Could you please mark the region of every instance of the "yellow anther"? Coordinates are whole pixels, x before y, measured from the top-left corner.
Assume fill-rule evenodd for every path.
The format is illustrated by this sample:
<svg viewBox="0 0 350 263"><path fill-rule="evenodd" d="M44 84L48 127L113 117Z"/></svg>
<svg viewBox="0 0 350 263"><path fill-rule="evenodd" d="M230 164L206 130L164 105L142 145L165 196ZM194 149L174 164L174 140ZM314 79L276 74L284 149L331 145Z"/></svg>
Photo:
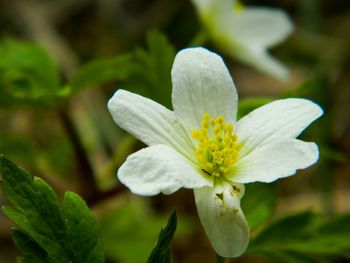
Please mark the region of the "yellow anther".
<svg viewBox="0 0 350 263"><path fill-rule="evenodd" d="M224 124L224 118L222 116L218 116L217 119L217 123L221 125Z"/></svg>
<svg viewBox="0 0 350 263"><path fill-rule="evenodd" d="M241 147L240 145L236 143L238 135L234 134L234 125L225 123L224 116L218 116L212 119L208 113L204 113L202 120L202 128L199 130L195 130L192 132L192 136L198 143L198 145L195 154L201 168L204 173L210 176L217 177L223 176L236 161L238 156L238 153Z"/></svg>
<svg viewBox="0 0 350 263"><path fill-rule="evenodd" d="M198 130L194 130L192 133L192 137L195 139L199 139L200 138L202 133L200 133L202 132Z"/></svg>
<svg viewBox="0 0 350 263"><path fill-rule="evenodd" d="M212 169L213 167L213 163L209 162L207 162L206 165L207 168Z"/></svg>
<svg viewBox="0 0 350 263"><path fill-rule="evenodd" d="M203 120L209 120L210 118L210 114L206 112L205 112L203 116Z"/></svg>

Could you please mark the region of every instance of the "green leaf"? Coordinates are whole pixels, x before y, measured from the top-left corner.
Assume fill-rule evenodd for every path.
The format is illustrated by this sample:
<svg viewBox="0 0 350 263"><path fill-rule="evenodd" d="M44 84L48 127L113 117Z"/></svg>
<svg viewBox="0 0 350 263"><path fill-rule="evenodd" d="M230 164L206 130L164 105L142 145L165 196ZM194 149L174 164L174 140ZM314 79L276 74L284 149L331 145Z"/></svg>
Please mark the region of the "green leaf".
<svg viewBox="0 0 350 263"><path fill-rule="evenodd" d="M293 97L298 98L296 97L305 98L309 98L318 90L319 82L317 79L318 78L313 78L304 82L293 89L287 91L282 94L281 98L288 98Z"/></svg>
<svg viewBox="0 0 350 263"><path fill-rule="evenodd" d="M170 263L171 259L170 244L173 238L176 229L177 223L176 211L173 211L170 216L168 222L167 226L163 229L161 231L156 245L147 261L147 263Z"/></svg>
<svg viewBox="0 0 350 263"><path fill-rule="evenodd" d="M317 259L307 255L298 253L285 251L286 252L274 251L271 251L264 253L264 255L277 261L277 262L290 263L296 263L294 262L303 263L318 263L325 262L329 263L329 261L325 260Z"/></svg>
<svg viewBox="0 0 350 263"><path fill-rule="evenodd" d="M175 54L175 49L163 34L157 31L151 31L147 36L147 49L137 49L134 53L134 60L133 69L128 79L124 84L127 89L141 94L151 98L169 108L172 108L171 99L171 92L172 88L171 75L171 70Z"/></svg>
<svg viewBox="0 0 350 263"><path fill-rule="evenodd" d="M55 103L61 91L59 84L59 74L57 66L43 49L36 45L31 43L23 42L12 40L7 40L0 44L0 106L32 105L49 106Z"/></svg>
<svg viewBox="0 0 350 263"><path fill-rule="evenodd" d="M56 194L49 185L39 178L32 179L30 175L6 158L2 156L0 158L0 172L2 176L2 183L1 187L6 198L12 206L10 207L3 207L3 211L21 230L13 233L15 243L22 254L21 262L39 262L31 259L36 257L44 260L43 262L55 263L68 262L94 263L103 262L103 255L99 228L95 219L82 199L76 194L70 192L66 192L62 207L59 201Z"/></svg>
<svg viewBox="0 0 350 263"><path fill-rule="evenodd" d="M303 213L283 218L272 224L262 231L253 241L251 245L250 249L263 248L275 248L279 246L284 246L288 243L305 238L309 233L312 226L314 214L310 212L305 212Z"/></svg>
<svg viewBox="0 0 350 263"><path fill-rule="evenodd" d="M32 238L25 233L20 230L16 229L12 229L12 237L16 246L19 250L22 255L24 255L20 258L20 262L27 263L44 263L46 262L47 254Z"/></svg>
<svg viewBox="0 0 350 263"><path fill-rule="evenodd" d="M247 184L245 192L247 193L242 200L242 210L243 210L249 225L251 229L258 227L264 223L269 219L273 212L276 205L277 197L276 188L276 184L272 183L268 184L264 183L253 183L251 184Z"/></svg>
<svg viewBox="0 0 350 263"><path fill-rule="evenodd" d="M28 139L28 135L20 134L17 133L12 130L5 133L4 131L0 132L0 138L1 136L0 145L0 152L11 158L18 160L22 164L30 166L34 164L36 160L37 152L39 151L33 140Z"/></svg>
<svg viewBox="0 0 350 263"><path fill-rule="evenodd" d="M63 203L63 212L65 219L66 226L68 230L75 230L73 231L67 231L65 239L70 241L65 246L72 262L81 262L92 263L101 261L103 258L102 248L99 236L100 232L99 227L96 222L96 219L92 216L90 211L83 200L76 194L72 192L66 192ZM82 246L82 242L85 242L84 246Z"/></svg>
<svg viewBox="0 0 350 263"><path fill-rule="evenodd" d="M171 108L171 91L172 87L171 80L171 71L172 65L175 55L175 48L169 42L165 36L159 32L155 31L151 31L147 36L147 49L138 48L131 54L123 55L108 59L100 59L92 61L79 68L70 81L67 87L68 91L68 95L82 90L86 88L97 86L112 81L119 81L120 86L130 91L136 92L151 98L170 108Z"/></svg>
<svg viewBox="0 0 350 263"><path fill-rule="evenodd" d="M169 217L163 215L155 214L147 199L137 199L123 198L119 200L120 204L112 208L104 209L101 215L101 221L100 221L104 243L106 257L112 261L126 263L145 262L145 260L150 254L150 252L153 248L158 236L159 231ZM181 238L185 238L192 233L194 229L192 219L184 216L183 215L177 224L176 234Z"/></svg>
<svg viewBox="0 0 350 263"><path fill-rule="evenodd" d="M80 67L73 76L70 81L68 85L70 89L70 93L74 93L80 91L84 89L98 86L109 82L125 80L129 74L131 70L132 63L130 55L123 55L112 58L94 60Z"/></svg>
<svg viewBox="0 0 350 263"><path fill-rule="evenodd" d="M269 256L281 262L331 262L333 258L348 258L347 252L350 248L350 215L344 215L336 217L330 220L326 220L322 215L315 214L311 212L304 212L298 214L285 217L278 220L267 227L256 236L251 243L247 252L249 254L257 254Z"/></svg>

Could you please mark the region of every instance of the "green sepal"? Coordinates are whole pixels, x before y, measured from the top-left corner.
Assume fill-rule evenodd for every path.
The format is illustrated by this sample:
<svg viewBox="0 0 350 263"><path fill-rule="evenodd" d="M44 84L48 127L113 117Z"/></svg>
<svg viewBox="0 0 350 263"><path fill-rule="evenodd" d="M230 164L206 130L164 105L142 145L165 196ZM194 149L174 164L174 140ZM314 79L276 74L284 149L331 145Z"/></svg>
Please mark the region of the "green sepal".
<svg viewBox="0 0 350 263"><path fill-rule="evenodd" d="M156 245L152 252L147 261L147 263L170 263L171 261L171 256L170 245L174 235L177 225L177 219L175 209L171 214L169 218L168 222L165 228L160 231L159 237Z"/></svg>

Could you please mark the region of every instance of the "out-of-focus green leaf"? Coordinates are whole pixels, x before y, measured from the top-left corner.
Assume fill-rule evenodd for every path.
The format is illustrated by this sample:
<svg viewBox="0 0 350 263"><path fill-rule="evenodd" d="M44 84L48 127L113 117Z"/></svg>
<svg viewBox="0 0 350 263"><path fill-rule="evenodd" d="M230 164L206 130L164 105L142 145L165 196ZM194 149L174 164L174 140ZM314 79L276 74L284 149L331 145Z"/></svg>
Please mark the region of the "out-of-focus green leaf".
<svg viewBox="0 0 350 263"><path fill-rule="evenodd" d="M114 261L126 263L145 262L145 260L150 254L150 252L154 246L158 234L166 219L164 216L156 216L144 200L134 199L133 200L129 200L117 208L107 212L101 216L101 225L105 249L106 257ZM193 230L191 223L182 216L178 226L177 234L182 235L187 234Z"/></svg>
<svg viewBox="0 0 350 263"><path fill-rule="evenodd" d="M349 258L347 252L350 248L350 215L344 215L336 217L331 220L327 220L321 215L315 214L311 212L305 212L298 214L283 218L270 225L255 237L251 243L247 252L249 254L258 254L272 257L280 262L331 262L335 258Z"/></svg>
<svg viewBox="0 0 350 263"><path fill-rule="evenodd" d="M30 140L22 135L13 133L12 134L8 133L0 133L1 140L0 141L0 152L11 158L15 157L18 160L23 164L29 165L34 163L35 161L36 154L38 150L35 144Z"/></svg>
<svg viewBox="0 0 350 263"><path fill-rule="evenodd" d="M122 55L114 58L100 59L94 60L80 67L73 76L70 81L68 85L71 94L82 90L88 88L97 86L108 82L125 80L130 73L132 65L132 57L129 55Z"/></svg>
<svg viewBox="0 0 350 263"><path fill-rule="evenodd" d="M266 97L251 97L249 98L244 98L239 100L238 109L238 114L237 119L239 119L243 117L247 114L255 109L264 105L272 101L273 99L274 98Z"/></svg>
<svg viewBox="0 0 350 263"><path fill-rule="evenodd" d="M27 105L50 106L56 101L61 91L59 84L59 73L56 65L44 50L34 44L12 40L6 40L0 44L0 106Z"/></svg>
<svg viewBox="0 0 350 263"><path fill-rule="evenodd" d="M315 217L314 213L308 212L303 213L283 218L274 223L270 225L259 234L251 243L250 249L263 248L276 247L281 246L285 246L288 242L292 242L296 240L301 240L309 235L312 230Z"/></svg>
<svg viewBox="0 0 350 263"><path fill-rule="evenodd" d="M147 49L138 48L131 54L124 55L109 59L101 59L92 61L82 66L74 75L67 86L68 90L68 95L82 90L86 88L96 86L113 81L119 81L120 86L126 89L151 98L171 108L171 71L172 65L175 55L175 48L172 46L164 35L156 31L152 31L147 36Z"/></svg>
<svg viewBox="0 0 350 263"><path fill-rule="evenodd" d="M72 146L69 141L66 137L58 137L49 144L39 152L39 156L36 157L36 161L39 162L40 160L40 165L45 166L51 170L55 172L55 174L61 177L65 177L69 176L69 172L73 165L71 161L74 157Z"/></svg>
<svg viewBox="0 0 350 263"><path fill-rule="evenodd" d="M170 263L171 261L171 256L170 245L174 235L176 229L177 223L176 211L173 211L170 216L166 227L163 229L161 231L156 245L147 261L147 263Z"/></svg>
<svg viewBox="0 0 350 263"><path fill-rule="evenodd" d="M70 170L72 167L73 152L68 140L64 137L55 138L52 142L44 147L36 144L27 136L20 134L0 133L0 153L2 153L11 159L16 159L18 163L26 167L30 170L37 169L45 171L49 170L58 176L64 177L68 175Z"/></svg>
<svg viewBox="0 0 350 263"><path fill-rule="evenodd" d="M242 200L242 209L248 221L250 229L253 229L259 226L265 222L271 215L275 207L277 199L276 184L270 183L272 184L260 183L255 183L251 184L246 184L246 194Z"/></svg>
<svg viewBox="0 0 350 263"><path fill-rule="evenodd" d="M134 201L125 204L104 214L101 218L101 226L105 249L106 257L114 261L126 263L144 262L148 255L156 238L157 233L162 225L162 220L149 213L144 204Z"/></svg>
<svg viewBox="0 0 350 263"><path fill-rule="evenodd" d="M4 157L0 156L0 173L2 177L2 189L6 198L12 206L10 207L3 207L3 212L20 228L21 232L14 232L14 240L19 249L22 253L22 262L41 262L32 260L39 258L49 263L73 262L92 263L103 262L102 246L98 224L82 199L74 193L68 192L65 195L62 208L55 193L49 185L39 178L32 179L27 173Z"/></svg>
<svg viewBox="0 0 350 263"><path fill-rule="evenodd" d="M134 53L134 62L133 69L128 79L125 84L125 87L129 90L135 91L141 94L145 95L166 106L171 109L171 91L172 87L171 78L171 70L175 54L175 49L166 38L166 36L159 32L155 31L151 31L147 36L147 49L137 49Z"/></svg>
<svg viewBox="0 0 350 263"><path fill-rule="evenodd" d="M320 263L324 262L325 263L329 263L329 261L315 258L311 256L303 254L292 252L284 251L286 252L274 251L269 251L265 253L264 254L264 255L275 260L276 262L291 263L296 263L294 262L301 263Z"/></svg>
<svg viewBox="0 0 350 263"><path fill-rule="evenodd" d="M301 98L310 98L310 96L316 92L319 88L318 86L319 84L317 79L315 78L311 79L310 79L299 85L293 89L287 91L282 94L281 98L288 98L292 97L296 98L300 97Z"/></svg>

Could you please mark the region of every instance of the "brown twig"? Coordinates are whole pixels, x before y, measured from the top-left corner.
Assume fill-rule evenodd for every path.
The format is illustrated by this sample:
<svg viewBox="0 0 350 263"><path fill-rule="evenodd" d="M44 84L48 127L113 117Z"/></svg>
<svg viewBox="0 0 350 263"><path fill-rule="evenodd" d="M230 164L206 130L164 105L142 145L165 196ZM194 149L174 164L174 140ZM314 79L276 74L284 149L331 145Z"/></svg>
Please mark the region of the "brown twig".
<svg viewBox="0 0 350 263"><path fill-rule="evenodd" d="M94 173L93 167L87 155L78 133L73 122L70 117L66 110L60 108L58 111L60 119L73 147L79 168L78 177L80 184L80 191L85 198L89 199L98 194L98 189L96 179Z"/></svg>

